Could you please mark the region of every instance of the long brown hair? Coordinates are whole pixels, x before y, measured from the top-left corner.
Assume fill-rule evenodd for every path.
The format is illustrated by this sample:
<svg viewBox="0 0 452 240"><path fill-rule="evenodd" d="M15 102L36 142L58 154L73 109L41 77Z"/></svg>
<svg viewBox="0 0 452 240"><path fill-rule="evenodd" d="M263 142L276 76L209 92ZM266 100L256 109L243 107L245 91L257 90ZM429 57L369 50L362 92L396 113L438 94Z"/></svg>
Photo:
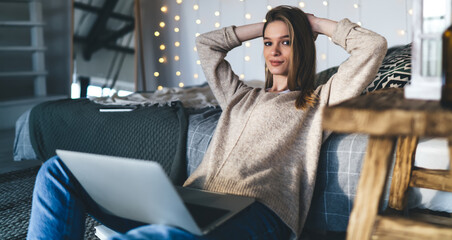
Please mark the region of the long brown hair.
<svg viewBox="0 0 452 240"><path fill-rule="evenodd" d="M313 32L306 14L299 8L284 5L273 8L266 15L266 21L263 30L263 37L268 24L274 21L282 21L287 24L289 31L291 54L288 75L288 88L292 91L301 91L295 102L295 107L298 109L304 109L315 104L316 98L313 94L314 90L314 82L316 71L316 51ZM273 76L265 65L266 75L265 88L271 88L273 84Z"/></svg>

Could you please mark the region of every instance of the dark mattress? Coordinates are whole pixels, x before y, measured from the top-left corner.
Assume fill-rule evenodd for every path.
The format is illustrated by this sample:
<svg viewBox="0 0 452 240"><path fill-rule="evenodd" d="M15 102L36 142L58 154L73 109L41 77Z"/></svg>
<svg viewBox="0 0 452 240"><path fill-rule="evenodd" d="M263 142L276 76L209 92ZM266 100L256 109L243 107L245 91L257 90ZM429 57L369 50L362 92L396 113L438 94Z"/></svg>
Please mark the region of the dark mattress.
<svg viewBox="0 0 452 240"><path fill-rule="evenodd" d="M106 107L95 103L87 99L67 99L55 101L45 102L33 108L30 114L30 137L33 148L39 160L44 161L55 155L55 149L61 149L148 160L159 162L175 184L182 184L186 178L185 161L187 129L187 118L185 110L179 102L174 103L170 106L154 106L140 107L130 112L99 112L99 109Z"/></svg>

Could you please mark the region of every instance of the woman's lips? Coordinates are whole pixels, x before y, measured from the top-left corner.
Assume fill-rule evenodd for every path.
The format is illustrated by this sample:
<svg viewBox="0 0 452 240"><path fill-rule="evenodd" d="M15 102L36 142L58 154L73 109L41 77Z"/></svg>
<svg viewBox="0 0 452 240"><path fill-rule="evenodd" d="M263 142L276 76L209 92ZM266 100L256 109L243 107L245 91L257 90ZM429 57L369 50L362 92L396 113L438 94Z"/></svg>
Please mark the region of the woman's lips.
<svg viewBox="0 0 452 240"><path fill-rule="evenodd" d="M283 61L281 61L271 60L270 63L272 66L278 66L283 64Z"/></svg>

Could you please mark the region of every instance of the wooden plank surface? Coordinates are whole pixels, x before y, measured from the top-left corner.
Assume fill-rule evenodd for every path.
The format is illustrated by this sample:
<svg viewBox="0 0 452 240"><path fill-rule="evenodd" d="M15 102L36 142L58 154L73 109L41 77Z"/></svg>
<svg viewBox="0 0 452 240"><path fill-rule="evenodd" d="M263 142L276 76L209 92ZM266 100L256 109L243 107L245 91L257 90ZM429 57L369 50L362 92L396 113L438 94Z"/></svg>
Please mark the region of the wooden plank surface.
<svg viewBox="0 0 452 240"><path fill-rule="evenodd" d="M385 89L351 99L334 106L326 107L323 114L323 128L326 130L348 133L362 133L381 136L396 136L400 135L411 136L445 137L452 136L452 110L441 107L438 101L431 101L407 99L404 98L403 89Z"/></svg>
<svg viewBox="0 0 452 240"><path fill-rule="evenodd" d="M413 170L411 175L410 186L413 187L417 187L433 189L437 190L444 191L452 192L452 177L449 170L437 170L423 169L419 168Z"/></svg>
<svg viewBox="0 0 452 240"><path fill-rule="evenodd" d="M400 137L398 140L396 155L396 159L394 167L391 185L390 189L389 202L389 206L394 209L401 210L405 209L407 192L410 182L411 170L413 166L416 147L418 142L418 137Z"/></svg>
<svg viewBox="0 0 452 240"><path fill-rule="evenodd" d="M368 146L358 185L357 194L355 198L353 209L351 213L347 231L347 240L365 240L370 238L374 223L377 216L379 205L386 183L387 177L391 164L392 156L396 139L392 137L380 137L370 136L369 139Z"/></svg>
<svg viewBox="0 0 452 240"><path fill-rule="evenodd" d="M417 221L412 220L401 217L395 216L377 216L375 224L375 230L371 240L395 240L393 239L402 240L424 239L433 240L439 240L452 239L452 228L448 227L435 225L423 222Z"/></svg>

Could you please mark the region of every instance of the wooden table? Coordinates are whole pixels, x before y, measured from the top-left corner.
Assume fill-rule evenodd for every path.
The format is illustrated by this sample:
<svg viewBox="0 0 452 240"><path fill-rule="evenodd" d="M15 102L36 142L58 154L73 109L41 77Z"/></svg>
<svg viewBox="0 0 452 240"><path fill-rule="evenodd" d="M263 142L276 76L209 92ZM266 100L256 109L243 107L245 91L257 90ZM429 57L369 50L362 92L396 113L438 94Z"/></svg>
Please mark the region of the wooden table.
<svg viewBox="0 0 452 240"><path fill-rule="evenodd" d="M449 152L452 157L452 110L442 108L438 101L410 100L404 98L403 89L387 89L354 98L334 106L324 108L323 129L332 131L347 133L362 133L370 135L367 150L347 231L347 240L382 239L452 239L452 223L449 218L432 217L423 219L430 219L430 222L418 221L397 216L383 216L378 214L379 206L384 190L392 162L393 153L397 142L396 160L390 192L389 207L399 210L404 210L406 201L406 193L409 186L428 188L452 192L452 170L430 170L413 168L413 163L415 151L419 137L443 137L449 139Z"/></svg>

